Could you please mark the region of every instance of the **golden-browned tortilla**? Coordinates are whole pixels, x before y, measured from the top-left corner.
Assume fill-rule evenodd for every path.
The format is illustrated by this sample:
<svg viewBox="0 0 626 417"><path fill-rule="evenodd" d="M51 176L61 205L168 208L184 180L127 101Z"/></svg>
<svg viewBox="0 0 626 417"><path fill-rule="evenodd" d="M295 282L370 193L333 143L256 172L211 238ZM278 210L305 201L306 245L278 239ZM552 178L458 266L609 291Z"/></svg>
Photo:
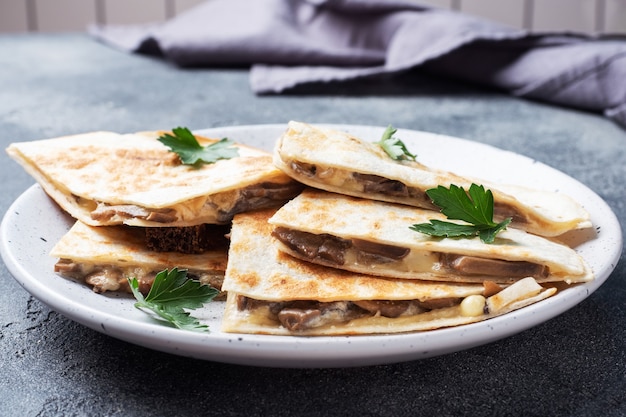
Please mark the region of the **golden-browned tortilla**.
<svg viewBox="0 0 626 417"><path fill-rule="evenodd" d="M157 252L147 249L144 238L145 229L121 225L117 226L100 227L88 226L78 220L72 227L56 244L49 255L59 259L54 270L62 276L83 281L92 287L95 292L118 291L129 292L127 278L138 278L141 291L147 293L156 274L163 270L175 267L188 270L188 276L220 289L227 263L227 249L209 251L199 254L185 254L177 252Z"/></svg>
<svg viewBox="0 0 626 417"><path fill-rule="evenodd" d="M538 282L560 282L572 283L592 280L594 275L584 260L574 249L549 239L512 228L500 232L492 244L483 243L479 238L447 238L435 237L414 231L409 226L418 223L427 223L430 219L447 220L443 214L418 208L309 189L281 207L269 221L275 228L275 233L279 230L305 232L300 241L283 237L279 242L281 250L301 259L325 265L357 272L399 278L463 282L480 282L487 280L507 284L528 276L534 276ZM490 260L507 261L496 266ZM320 249L311 248L316 242Z"/></svg>
<svg viewBox="0 0 626 417"><path fill-rule="evenodd" d="M531 278L519 282L493 295L484 293L487 286L480 284L461 284L382 278L325 267L296 259L278 250L271 235L272 227L267 221L274 211L265 210L235 215L233 222L228 265L222 289L228 293L221 329L226 332L289 335L336 335L410 332L465 324L487 319L538 301L554 294L556 289L544 289ZM297 321L280 321L296 309L296 315L312 313L302 310L301 303L317 305L321 303L326 312L323 316L303 325ZM404 313L393 317L358 307L356 303L360 305L376 304L411 303L412 307ZM470 307L478 298L479 306Z"/></svg>
<svg viewBox="0 0 626 417"><path fill-rule="evenodd" d="M340 131L292 121L275 145L274 163L287 174L299 181L312 187L343 194L415 206L430 209L436 209L424 191L441 185L447 187L454 184L467 190L472 183L482 184L493 192L495 204L495 217L499 220L511 216L514 221L513 226L543 236L557 236L574 229L591 227L589 215L577 202L564 194L530 189L524 187L490 183L485 180L464 178L453 173L434 169L414 161L398 161L391 159L375 142L381 138L372 138L368 141ZM418 153L420 149L411 149Z"/></svg>
<svg viewBox="0 0 626 417"><path fill-rule="evenodd" d="M60 206L78 220L93 226L104 226L122 224L149 227L181 227L209 223L228 223L234 213L257 207L266 207L281 204L300 190L299 185L273 166L271 154L238 143L239 156L199 166L182 165L178 156L157 140L161 132L148 132L133 134L120 134L109 132L94 132L85 134L28 142L13 143L7 149L8 154L26 170ZM213 139L197 137L200 144L206 145L217 141Z"/></svg>

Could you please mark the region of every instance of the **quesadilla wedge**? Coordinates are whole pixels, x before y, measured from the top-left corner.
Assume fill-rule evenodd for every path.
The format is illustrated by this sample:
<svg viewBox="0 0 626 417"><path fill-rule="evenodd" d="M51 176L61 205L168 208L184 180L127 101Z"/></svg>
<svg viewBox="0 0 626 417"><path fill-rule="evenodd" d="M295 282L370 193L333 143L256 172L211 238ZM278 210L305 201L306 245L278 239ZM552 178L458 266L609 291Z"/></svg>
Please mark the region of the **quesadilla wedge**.
<svg viewBox="0 0 626 417"><path fill-rule="evenodd" d="M497 285L465 284L382 278L322 266L299 260L277 249L271 234L272 227L267 221L274 211L266 210L235 215L233 222L228 265L222 289L228 293L222 324L223 332L284 335L349 335L410 332L462 325L488 319L539 301L553 295L557 290L553 288L544 288L532 278L523 279L504 289Z"/></svg>
<svg viewBox="0 0 626 417"><path fill-rule="evenodd" d="M55 265L55 272L65 277L77 280L91 286L94 292L103 293L108 291L131 292L126 278L137 277L140 292L147 294L157 273L165 269L176 267L187 270L189 278L194 278L219 290L221 287L227 262L227 245L199 254L188 254L176 252L156 252L145 247L144 228L124 226L93 227L77 221L52 249L50 255L59 259Z"/></svg>
<svg viewBox="0 0 626 417"><path fill-rule="evenodd" d="M564 194L530 189L524 187L500 184L492 184L485 180L464 178L453 173L434 169L412 160L395 160L389 157L381 147L372 140L368 142L344 132L291 121L283 135L277 141L274 152L274 164L296 180L312 187L343 194L437 210L425 192L429 189L454 184L467 189L472 182L482 184L493 192L495 204L495 218L499 221L508 217L513 218L513 226L543 236L557 236L574 229L591 227L589 215L577 202Z"/></svg>
<svg viewBox="0 0 626 417"><path fill-rule="evenodd" d="M29 142L13 143L7 149L7 153L23 167L64 210L83 223L94 226L106 226L122 224L146 227L185 227L208 223L228 223L235 213L251 209L279 205L299 192L301 186L272 165L272 154L237 143L238 156L199 166L182 164L178 156L157 140L162 132L146 132L134 134L120 134L109 132L94 132L85 134ZM195 136L199 143L205 145L217 142L217 140Z"/></svg>
<svg viewBox="0 0 626 417"><path fill-rule="evenodd" d="M492 244L483 243L479 237L465 238L448 238L434 237L409 229L412 224L426 222L432 219L447 220L442 214L413 207L370 200L317 190L309 189L281 207L269 221L281 250L297 258L323 265L357 272L397 278L460 282L482 282L486 279L506 285L531 275L538 282L559 282L573 283L593 280L593 275L586 263L572 248L549 239L510 228L499 233Z"/></svg>

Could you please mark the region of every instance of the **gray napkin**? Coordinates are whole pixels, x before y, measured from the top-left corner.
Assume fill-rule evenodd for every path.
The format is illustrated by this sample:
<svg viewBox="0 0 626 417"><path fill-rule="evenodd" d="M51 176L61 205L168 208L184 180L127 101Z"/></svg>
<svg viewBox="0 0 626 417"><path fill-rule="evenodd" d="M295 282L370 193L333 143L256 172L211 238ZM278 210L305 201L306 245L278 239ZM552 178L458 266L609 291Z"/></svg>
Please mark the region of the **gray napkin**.
<svg viewBox="0 0 626 417"><path fill-rule="evenodd" d="M418 67L434 74L473 82L501 89L517 96L603 113L626 129L626 36L598 36L564 33L533 33L453 11L421 6L410 0L210 0L164 23L136 26L91 26L90 33L102 41L127 51L158 54L182 67L237 65L250 66L250 86L258 94L279 93L304 83L338 81L383 74L391 74Z"/></svg>

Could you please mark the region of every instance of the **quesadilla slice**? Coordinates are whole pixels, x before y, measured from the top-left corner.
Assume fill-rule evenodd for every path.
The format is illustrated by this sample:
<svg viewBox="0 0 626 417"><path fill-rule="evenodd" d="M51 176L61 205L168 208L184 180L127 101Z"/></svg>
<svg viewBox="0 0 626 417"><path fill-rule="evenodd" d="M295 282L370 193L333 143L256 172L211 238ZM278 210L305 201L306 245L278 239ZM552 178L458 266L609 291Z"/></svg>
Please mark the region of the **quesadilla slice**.
<svg viewBox="0 0 626 417"><path fill-rule="evenodd" d="M426 193L428 189L454 184L467 189L471 183L483 184L493 192L495 204L495 217L498 221L512 217L515 227L543 236L557 236L574 229L591 227L589 215L577 202L564 194L530 189L524 187L500 184L492 184L485 180L464 178L453 173L434 169L412 160L393 160L373 139L369 142L344 132L291 121L283 135L277 141L274 152L274 164L297 181L316 188L343 194L437 210Z"/></svg>
<svg viewBox="0 0 626 417"><path fill-rule="evenodd" d="M538 282L559 282L574 283L592 280L594 275L584 260L572 248L549 239L516 229L509 228L499 233L492 244L483 243L479 237L465 238L435 237L409 229L413 224L426 222L433 219L447 220L442 214L428 210L309 189L281 207L269 221L281 250L293 256L306 261L356 272L398 278L458 282L480 282L488 280L508 285L530 275Z"/></svg>
<svg viewBox="0 0 626 417"><path fill-rule="evenodd" d="M237 143L238 156L202 165L182 165L179 156L157 140L161 132L148 132L133 134L120 134L108 132L95 132L84 134L29 142L13 143L7 149L7 153L22 166L63 209L83 223L94 226L106 226L123 224L146 227L187 227L201 224L228 223L236 212L279 205L299 192L301 186L272 165L272 154ZM195 136L201 145L216 144L217 140Z"/></svg>
<svg viewBox="0 0 626 417"><path fill-rule="evenodd" d="M88 226L78 220L72 227L56 244L49 255L58 258L54 270L62 276L83 282L92 287L95 292L102 293L109 291L131 292L126 278L137 277L140 292L147 294L157 273L165 269L176 267L187 270L188 276L217 289L221 288L227 261L228 248L226 244L198 254L181 253L175 251L157 252L146 247L145 229L121 225L117 226L100 227Z"/></svg>
<svg viewBox="0 0 626 417"><path fill-rule="evenodd" d="M556 288L544 288L532 278L523 279L505 288L493 283L477 284L462 284L383 278L336 269L301 261L277 249L271 234L272 227L267 221L274 211L266 210L235 215L233 222L228 265L222 289L227 292L225 312L222 321L222 332L286 335L350 335L420 331L466 324L484 320L500 315L547 298L556 292Z"/></svg>

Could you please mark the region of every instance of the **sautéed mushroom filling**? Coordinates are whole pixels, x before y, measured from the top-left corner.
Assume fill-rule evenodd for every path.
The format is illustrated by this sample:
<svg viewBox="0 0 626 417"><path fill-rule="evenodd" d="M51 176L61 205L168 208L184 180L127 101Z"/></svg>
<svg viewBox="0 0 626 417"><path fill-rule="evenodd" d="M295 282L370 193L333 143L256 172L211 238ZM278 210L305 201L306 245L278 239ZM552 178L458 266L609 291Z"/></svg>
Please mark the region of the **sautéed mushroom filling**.
<svg viewBox="0 0 626 417"><path fill-rule="evenodd" d="M549 267L526 261L510 261L472 256L424 251L418 251L396 246L383 244L357 239L345 239L327 234L317 234L289 229L284 227L276 227L272 234L281 242L304 258L311 260L316 260L326 265L335 266L366 266L373 270L377 268L392 268L397 271L415 273L432 273L438 275L443 275L449 273L465 276L484 276L513 279L526 277L543 278L548 277Z"/></svg>
<svg viewBox="0 0 626 417"><path fill-rule="evenodd" d="M320 167L314 164L298 161L292 161L287 166L294 172L316 182L333 186L340 187L348 192L375 194L388 198L392 201L398 198L411 200L415 206L432 210L438 210L424 190L416 187L409 186L400 181L372 174L365 174L332 167ZM529 223L527 217L514 207L505 203L494 202L494 218L502 220L510 217L516 224L521 225Z"/></svg>

